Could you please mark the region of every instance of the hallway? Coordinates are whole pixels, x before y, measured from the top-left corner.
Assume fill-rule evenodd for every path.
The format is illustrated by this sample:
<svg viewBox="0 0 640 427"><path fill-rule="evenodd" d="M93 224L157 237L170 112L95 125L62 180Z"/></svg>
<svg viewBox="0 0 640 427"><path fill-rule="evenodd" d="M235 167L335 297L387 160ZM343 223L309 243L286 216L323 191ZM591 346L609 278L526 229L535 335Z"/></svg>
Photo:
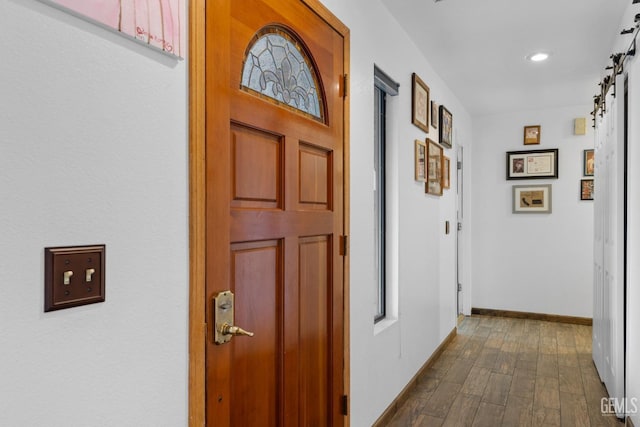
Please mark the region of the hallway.
<svg viewBox="0 0 640 427"><path fill-rule="evenodd" d="M586 426L622 426L615 417L601 415L600 400L608 394L599 379L591 357L591 327L587 326L529 320L473 316L464 318L458 327L458 334L430 369L423 373L405 403L401 406L389 425L394 427L417 426Z"/></svg>

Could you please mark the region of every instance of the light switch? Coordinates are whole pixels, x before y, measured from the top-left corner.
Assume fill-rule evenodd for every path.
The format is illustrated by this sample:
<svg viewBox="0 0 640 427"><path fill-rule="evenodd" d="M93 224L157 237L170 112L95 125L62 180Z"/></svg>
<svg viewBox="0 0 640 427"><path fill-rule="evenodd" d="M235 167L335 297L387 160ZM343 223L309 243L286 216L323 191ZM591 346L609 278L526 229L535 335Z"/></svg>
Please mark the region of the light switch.
<svg viewBox="0 0 640 427"><path fill-rule="evenodd" d="M45 248L45 278L44 283L45 287L44 312L68 308L105 301L105 245L90 245L88 246L60 247L51 247Z"/></svg>
<svg viewBox="0 0 640 427"><path fill-rule="evenodd" d="M70 283L71 276L73 276L73 271L65 271L63 274L63 284L65 285L69 285Z"/></svg>

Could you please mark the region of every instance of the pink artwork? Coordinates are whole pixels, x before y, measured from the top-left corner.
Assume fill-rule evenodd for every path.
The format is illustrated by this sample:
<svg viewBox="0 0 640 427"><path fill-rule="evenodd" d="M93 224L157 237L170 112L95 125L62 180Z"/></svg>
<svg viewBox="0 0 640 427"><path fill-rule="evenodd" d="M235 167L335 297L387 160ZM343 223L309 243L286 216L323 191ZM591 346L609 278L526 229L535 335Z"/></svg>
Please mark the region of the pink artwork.
<svg viewBox="0 0 640 427"><path fill-rule="evenodd" d="M147 44L179 57L184 57L185 50L184 5L185 0L45 0L50 3L57 5L98 22Z"/></svg>

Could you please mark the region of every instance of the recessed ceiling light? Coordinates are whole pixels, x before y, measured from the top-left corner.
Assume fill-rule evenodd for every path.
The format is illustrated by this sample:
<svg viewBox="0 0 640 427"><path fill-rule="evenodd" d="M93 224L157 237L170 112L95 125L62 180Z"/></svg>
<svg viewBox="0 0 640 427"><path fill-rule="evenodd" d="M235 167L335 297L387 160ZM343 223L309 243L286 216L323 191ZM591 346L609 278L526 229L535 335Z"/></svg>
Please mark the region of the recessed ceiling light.
<svg viewBox="0 0 640 427"><path fill-rule="evenodd" d="M535 62L539 62L544 61L549 58L550 54L545 52L537 52L525 57L530 61Z"/></svg>

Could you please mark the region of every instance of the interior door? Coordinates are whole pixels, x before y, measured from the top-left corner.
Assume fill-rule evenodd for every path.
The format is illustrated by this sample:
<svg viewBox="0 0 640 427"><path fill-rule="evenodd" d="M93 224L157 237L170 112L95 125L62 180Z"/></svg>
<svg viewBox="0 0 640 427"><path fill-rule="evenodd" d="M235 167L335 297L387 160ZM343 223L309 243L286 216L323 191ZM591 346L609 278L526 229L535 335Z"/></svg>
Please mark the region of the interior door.
<svg viewBox="0 0 640 427"><path fill-rule="evenodd" d="M456 245L456 275L457 314L464 314L463 297L463 273L464 261L463 220L463 197L464 193L463 180L464 150L462 146L459 146L457 153L457 163L456 167L457 173L457 222Z"/></svg>
<svg viewBox="0 0 640 427"><path fill-rule="evenodd" d="M595 228L594 251L594 297L593 332L593 358L601 379L605 384L610 397L622 400L624 396L624 333L625 327L624 308L625 304L624 261L624 198L625 166L624 135L619 129L624 129L624 97L607 96L607 110L603 117L598 117L596 129L594 192L594 220ZM622 409L617 416L624 417L624 408L615 408ZM622 79L617 87L623 87Z"/></svg>
<svg viewBox="0 0 640 427"><path fill-rule="evenodd" d="M343 236L345 228L344 209L344 38L300 0L212 0L207 2L206 84L207 112L206 174L207 200L206 276L208 336L206 354L207 389L207 426L343 426L344 365L344 275ZM253 333L253 337L235 336L226 344L215 344L214 296L228 289L235 294L235 325Z"/></svg>

